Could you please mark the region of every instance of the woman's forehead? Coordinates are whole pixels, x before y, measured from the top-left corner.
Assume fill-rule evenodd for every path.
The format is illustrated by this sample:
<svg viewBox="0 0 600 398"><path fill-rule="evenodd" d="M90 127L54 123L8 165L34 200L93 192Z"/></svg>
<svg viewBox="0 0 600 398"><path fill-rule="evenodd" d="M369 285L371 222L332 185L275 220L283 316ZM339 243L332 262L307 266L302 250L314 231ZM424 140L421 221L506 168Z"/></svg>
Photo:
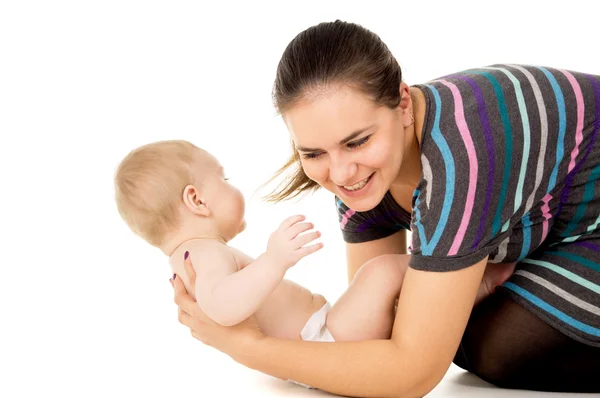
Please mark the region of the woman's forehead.
<svg viewBox="0 0 600 398"><path fill-rule="evenodd" d="M378 116L378 108L366 95L351 89L334 91L326 96L322 95L311 101L303 101L286 112L283 116L292 138L296 146L311 148L320 148L331 145L337 145L349 136L358 131L364 130L370 126L374 125Z"/></svg>

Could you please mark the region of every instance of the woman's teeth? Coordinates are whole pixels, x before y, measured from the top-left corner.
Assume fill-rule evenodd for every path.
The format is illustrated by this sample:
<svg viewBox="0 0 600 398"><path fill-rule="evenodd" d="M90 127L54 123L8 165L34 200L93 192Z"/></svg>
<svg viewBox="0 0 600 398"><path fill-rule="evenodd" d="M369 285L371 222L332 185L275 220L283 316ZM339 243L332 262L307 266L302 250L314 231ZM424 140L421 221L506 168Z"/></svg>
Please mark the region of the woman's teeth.
<svg viewBox="0 0 600 398"><path fill-rule="evenodd" d="M370 176L365 179L351 186L343 186L346 190L353 191L354 191L358 190L362 188L367 184L370 177Z"/></svg>

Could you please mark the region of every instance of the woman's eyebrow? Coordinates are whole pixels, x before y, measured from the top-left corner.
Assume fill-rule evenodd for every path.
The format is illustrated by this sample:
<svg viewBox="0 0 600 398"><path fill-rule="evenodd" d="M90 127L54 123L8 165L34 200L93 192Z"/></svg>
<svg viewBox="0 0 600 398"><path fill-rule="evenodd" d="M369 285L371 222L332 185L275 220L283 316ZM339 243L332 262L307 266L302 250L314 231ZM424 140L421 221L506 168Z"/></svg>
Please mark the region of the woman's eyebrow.
<svg viewBox="0 0 600 398"><path fill-rule="evenodd" d="M343 145L352 140L361 134L370 129L374 126L372 125L367 127L366 127L356 131L343 139L338 143L341 145ZM298 146L297 145L296 149L303 152L317 152L322 151L321 149L317 148L309 148Z"/></svg>

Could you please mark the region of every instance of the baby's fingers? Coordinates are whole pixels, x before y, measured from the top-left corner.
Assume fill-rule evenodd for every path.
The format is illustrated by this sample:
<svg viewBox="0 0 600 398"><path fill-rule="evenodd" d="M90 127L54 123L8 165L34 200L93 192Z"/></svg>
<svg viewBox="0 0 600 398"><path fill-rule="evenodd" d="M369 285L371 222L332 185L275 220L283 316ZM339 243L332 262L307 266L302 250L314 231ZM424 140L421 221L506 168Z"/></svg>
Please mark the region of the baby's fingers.
<svg viewBox="0 0 600 398"><path fill-rule="evenodd" d="M300 234L314 228L314 227L313 223L309 222L301 222L303 223L298 223L292 226L285 231L285 235L287 239L291 240L295 238Z"/></svg>
<svg viewBox="0 0 600 398"><path fill-rule="evenodd" d="M296 215L288 218L283 221L280 225L280 230L284 231L293 225L305 219L305 216L301 215Z"/></svg>
<svg viewBox="0 0 600 398"><path fill-rule="evenodd" d="M319 250L323 247L323 243L317 243L312 245L306 246L301 248L296 251L301 258L309 255Z"/></svg>
<svg viewBox="0 0 600 398"><path fill-rule="evenodd" d="M318 239L321 235L320 231L317 231L308 233L299 236L294 239L295 247L300 248L316 239Z"/></svg>

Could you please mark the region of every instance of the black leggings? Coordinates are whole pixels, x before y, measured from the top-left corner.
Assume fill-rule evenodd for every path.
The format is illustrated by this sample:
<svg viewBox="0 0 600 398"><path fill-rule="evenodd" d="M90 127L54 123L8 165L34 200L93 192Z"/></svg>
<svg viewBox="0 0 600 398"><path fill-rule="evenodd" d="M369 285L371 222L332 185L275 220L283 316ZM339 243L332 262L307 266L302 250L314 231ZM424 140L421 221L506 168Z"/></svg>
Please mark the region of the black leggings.
<svg viewBox="0 0 600 398"><path fill-rule="evenodd" d="M600 392L600 348L583 344L568 337L552 327L514 301L501 289L497 289L495 293L482 302L474 309L454 361L460 367L499 387L530 390L564 392Z"/></svg>

